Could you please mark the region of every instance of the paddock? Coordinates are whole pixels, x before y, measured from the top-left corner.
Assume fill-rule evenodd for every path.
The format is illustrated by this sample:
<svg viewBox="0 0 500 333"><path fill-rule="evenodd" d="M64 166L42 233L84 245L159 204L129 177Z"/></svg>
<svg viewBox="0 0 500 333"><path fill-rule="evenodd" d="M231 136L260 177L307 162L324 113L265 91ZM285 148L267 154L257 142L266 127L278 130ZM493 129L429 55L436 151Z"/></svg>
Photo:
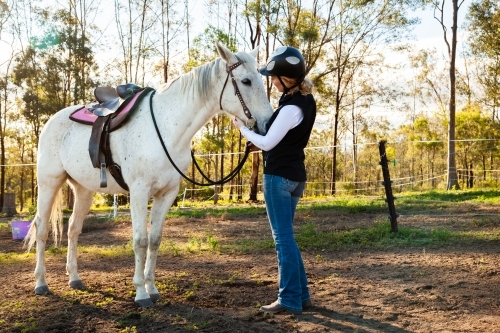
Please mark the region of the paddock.
<svg viewBox="0 0 500 333"><path fill-rule="evenodd" d="M26 254L21 242L12 240L9 228L0 228L1 275L0 331L7 332L334 332L496 332L500 326L500 249L498 239L471 240L463 243L382 247L356 245L325 249L306 249L302 251L309 279L312 298L315 306L301 315L265 315L257 311L260 305L274 301L277 293L277 276L276 257L264 208L256 204L254 213L237 217L229 213L205 215L200 217L174 217L166 221L156 271L160 299L154 307L140 308L133 302L135 289L132 283L134 260L131 244L131 221L125 216L106 220L88 216L80 237L79 264L87 290L73 290L68 286L65 274L66 248L47 248L47 279L51 286L52 295L36 296L33 292L34 253ZM399 218L400 227L409 227L416 230L447 229L466 233L498 235L500 228L500 208L491 205L464 204L421 215L404 215ZM313 223L321 231L344 232L367 229L388 219L385 212L363 213L344 213L299 209L295 228L300 232Z"/></svg>

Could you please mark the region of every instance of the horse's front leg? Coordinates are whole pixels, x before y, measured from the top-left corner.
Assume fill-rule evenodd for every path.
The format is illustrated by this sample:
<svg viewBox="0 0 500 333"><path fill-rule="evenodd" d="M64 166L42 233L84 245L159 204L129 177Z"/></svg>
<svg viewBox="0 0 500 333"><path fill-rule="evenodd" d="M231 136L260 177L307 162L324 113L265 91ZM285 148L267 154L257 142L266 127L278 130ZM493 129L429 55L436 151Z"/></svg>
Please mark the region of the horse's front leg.
<svg viewBox="0 0 500 333"><path fill-rule="evenodd" d="M73 212L69 220L68 233L68 246L66 270L69 277L69 281L68 283L71 288L81 290L86 289L77 271L77 254L78 238L81 233L84 219L89 211L93 201L93 192L88 190L76 183L70 181L73 187L75 198Z"/></svg>
<svg viewBox="0 0 500 333"><path fill-rule="evenodd" d="M162 232L166 215L174 200L178 192L178 185L175 188L163 193L154 196L150 219L149 247L148 248L145 272L146 285L146 289L152 301L155 302L159 300L160 296L155 284L155 271L158 254L158 252L162 237Z"/></svg>
<svg viewBox="0 0 500 333"><path fill-rule="evenodd" d="M136 290L135 302L142 307L146 307L154 305L145 287L145 276L144 276L146 257L148 245L147 224L147 207L149 195L147 189L138 185L136 185L130 189L130 204L133 233L133 247L135 258L135 270L133 280Z"/></svg>

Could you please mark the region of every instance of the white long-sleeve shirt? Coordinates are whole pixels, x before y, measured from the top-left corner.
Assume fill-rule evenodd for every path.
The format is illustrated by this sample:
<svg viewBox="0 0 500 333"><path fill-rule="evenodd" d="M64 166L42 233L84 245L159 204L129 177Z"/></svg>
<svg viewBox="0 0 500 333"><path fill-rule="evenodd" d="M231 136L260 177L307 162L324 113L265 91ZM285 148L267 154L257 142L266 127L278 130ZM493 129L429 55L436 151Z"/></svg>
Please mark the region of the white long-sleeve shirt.
<svg viewBox="0 0 500 333"><path fill-rule="evenodd" d="M241 134L249 141L262 150L268 151L274 148L283 138L289 130L299 125L303 118L303 112L297 105L286 105L280 110L278 115L266 134L264 136L256 133L244 126L240 128Z"/></svg>

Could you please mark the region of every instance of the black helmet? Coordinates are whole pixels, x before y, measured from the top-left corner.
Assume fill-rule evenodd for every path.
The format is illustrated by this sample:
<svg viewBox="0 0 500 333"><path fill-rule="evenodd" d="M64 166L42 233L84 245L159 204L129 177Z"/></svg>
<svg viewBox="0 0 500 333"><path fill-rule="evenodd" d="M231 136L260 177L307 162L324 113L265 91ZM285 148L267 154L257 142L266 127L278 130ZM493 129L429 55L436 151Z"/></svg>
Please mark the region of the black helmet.
<svg viewBox="0 0 500 333"><path fill-rule="evenodd" d="M300 51L294 47L288 46L281 46L273 52L267 62L267 66L260 68L260 73L265 76L276 76L280 77L282 76L290 78L298 79L298 81L302 81L306 74L305 61Z"/></svg>

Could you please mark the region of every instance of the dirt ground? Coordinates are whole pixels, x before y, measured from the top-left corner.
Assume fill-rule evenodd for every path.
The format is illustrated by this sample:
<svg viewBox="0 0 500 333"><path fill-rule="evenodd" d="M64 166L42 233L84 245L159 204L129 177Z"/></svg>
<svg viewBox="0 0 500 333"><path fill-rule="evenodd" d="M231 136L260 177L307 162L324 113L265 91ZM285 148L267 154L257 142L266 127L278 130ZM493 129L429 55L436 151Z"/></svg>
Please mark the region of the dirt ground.
<svg viewBox="0 0 500 333"><path fill-rule="evenodd" d="M158 259L156 274L161 300L152 308L138 308L133 301L134 288L132 283L134 259L129 252L119 256L110 255L105 248L114 245L118 250L131 242L131 225L127 222L98 224L90 223L80 237L80 244L86 249L104 249L79 251L79 272L88 290L76 292L68 287L65 272L65 255L56 251L47 255L47 279L52 295L35 297L33 272L35 264L34 256L0 265L0 332L287 332L500 332L500 244L495 241L468 242L462 245L381 249L319 250L302 252L310 284L313 307L299 315L284 314L264 315L258 311L259 306L273 302L277 295L277 267L274 249L253 250L248 254L231 254L218 251L183 251L195 235L210 235L222 247L235 241L272 239L265 214L255 217L233 219L229 216L194 219L180 218L167 221L164 230L165 249ZM438 215L400 216L398 224L420 228L444 228L459 230L500 232L500 208L463 206L461 211L440 211ZM367 226L386 217L369 214L333 214L323 212L314 215L299 213L297 227L306 221L314 221L324 230L333 229L342 230ZM0 253L23 253L22 243L11 239L10 229L0 228Z"/></svg>

